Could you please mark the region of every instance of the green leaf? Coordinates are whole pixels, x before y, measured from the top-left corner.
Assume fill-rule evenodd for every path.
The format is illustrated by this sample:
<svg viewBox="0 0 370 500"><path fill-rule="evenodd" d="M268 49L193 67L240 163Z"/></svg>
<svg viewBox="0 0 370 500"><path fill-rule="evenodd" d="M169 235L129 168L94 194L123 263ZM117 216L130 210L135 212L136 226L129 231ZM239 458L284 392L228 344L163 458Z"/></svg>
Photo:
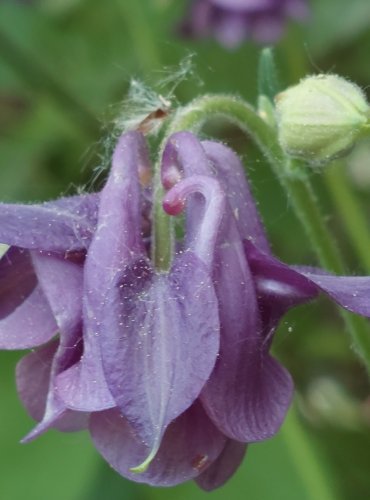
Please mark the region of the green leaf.
<svg viewBox="0 0 370 500"><path fill-rule="evenodd" d="M273 49L269 47L262 49L259 60L258 69L258 94L261 96L265 96L273 102L275 96L281 89L277 69L274 58Z"/></svg>

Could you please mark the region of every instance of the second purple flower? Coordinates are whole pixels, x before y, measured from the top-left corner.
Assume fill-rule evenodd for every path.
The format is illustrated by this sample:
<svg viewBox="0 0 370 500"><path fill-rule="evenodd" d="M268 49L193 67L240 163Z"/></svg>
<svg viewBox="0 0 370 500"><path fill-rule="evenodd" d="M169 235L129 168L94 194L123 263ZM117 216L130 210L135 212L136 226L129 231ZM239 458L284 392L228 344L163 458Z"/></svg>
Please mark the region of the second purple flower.
<svg viewBox="0 0 370 500"><path fill-rule="evenodd" d="M258 43L269 44L276 42L282 35L287 19L304 20L308 15L307 0L194 0L190 2L190 6L181 29L184 34L196 38L208 36L213 36L225 47L232 48L239 45L244 39L249 39Z"/></svg>

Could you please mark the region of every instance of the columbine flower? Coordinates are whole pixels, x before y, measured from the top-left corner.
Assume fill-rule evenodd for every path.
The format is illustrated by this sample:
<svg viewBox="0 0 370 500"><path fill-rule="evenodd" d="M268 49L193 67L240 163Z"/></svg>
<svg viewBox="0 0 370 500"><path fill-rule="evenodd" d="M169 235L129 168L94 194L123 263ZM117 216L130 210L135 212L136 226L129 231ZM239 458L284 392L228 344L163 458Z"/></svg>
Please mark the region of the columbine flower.
<svg viewBox="0 0 370 500"><path fill-rule="evenodd" d="M287 18L301 20L307 18L308 10L306 0L193 0L186 18L181 28L184 34L196 37L200 37L212 35L223 45L230 48L237 46L245 39L251 39L256 42L265 44L276 42L281 36Z"/></svg>
<svg viewBox="0 0 370 500"><path fill-rule="evenodd" d="M168 486L194 478L201 487L208 490L220 486L233 474L243 458L247 443L267 439L279 429L291 400L292 382L288 372L268 353L277 322L288 308L313 298L322 290L349 310L370 316L370 278L336 277L317 271L287 267L272 256L240 162L234 153L224 146L213 142L201 142L192 134L184 132L171 136L163 153L162 182L167 191L163 201L164 210L173 217L185 210L185 237L174 246L170 270L156 271L149 258L151 229L148 225L148 188L140 184L150 167L143 137L138 133L132 132L121 136L114 153L111 170L106 184L100 195L83 195L36 206L0 205L0 241L11 246L0 262L0 289L3 296L0 325L0 346L11 349L42 346L21 360L17 370L18 388L25 405L39 423L27 438L32 438L52 426L71 431L88 425L96 447L109 463L122 475L138 482ZM58 331L60 340L51 340Z"/></svg>

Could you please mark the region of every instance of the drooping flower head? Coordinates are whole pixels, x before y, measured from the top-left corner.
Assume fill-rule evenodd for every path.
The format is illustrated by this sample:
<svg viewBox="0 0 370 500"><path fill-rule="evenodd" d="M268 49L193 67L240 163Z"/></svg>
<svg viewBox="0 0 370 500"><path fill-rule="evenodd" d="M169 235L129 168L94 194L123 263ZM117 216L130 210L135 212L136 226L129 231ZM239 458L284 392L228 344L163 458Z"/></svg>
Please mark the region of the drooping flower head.
<svg viewBox="0 0 370 500"><path fill-rule="evenodd" d="M290 375L269 353L274 331L282 315L292 306L310 300L323 291L350 310L370 317L370 278L335 277L323 272L287 267L272 256L240 161L230 149L216 142L204 141L185 131L170 137L163 153L161 179L166 192L162 207L173 218L185 212L184 237L173 245L170 268L166 271L156 269L150 258L153 227L148 218L149 190L141 183L150 168L145 140L139 132L129 132L120 138L115 149L107 182L100 194L66 198L39 205L0 205L0 241L11 246L0 262L0 291L2 295L0 325L0 346L5 349L38 348L20 360L17 371L18 391L30 414L39 422L25 440L31 439L51 427L72 431L88 426L96 448L119 473L135 481L156 485L169 486L191 479L207 490L220 486L233 474L244 456L247 443L264 440L277 432L289 407L293 388Z"/></svg>
<svg viewBox="0 0 370 500"><path fill-rule="evenodd" d="M307 0L193 0L190 5L189 10L182 26L182 32L186 35L194 37L214 36L225 47L232 48L239 45L244 39L249 39L258 43L267 44L276 42L281 36L287 19L304 20L308 14Z"/></svg>

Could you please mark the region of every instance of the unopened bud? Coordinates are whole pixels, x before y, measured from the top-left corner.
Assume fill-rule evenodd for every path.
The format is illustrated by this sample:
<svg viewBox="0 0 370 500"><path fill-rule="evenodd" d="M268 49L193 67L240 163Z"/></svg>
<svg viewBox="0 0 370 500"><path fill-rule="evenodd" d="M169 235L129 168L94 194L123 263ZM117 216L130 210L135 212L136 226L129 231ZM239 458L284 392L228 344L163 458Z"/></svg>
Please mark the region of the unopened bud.
<svg viewBox="0 0 370 500"><path fill-rule="evenodd" d="M344 154L354 146L356 140L369 126L370 111L365 95L358 86L337 75L324 75L309 76L296 85L277 95L276 102L279 130L279 140L284 151L293 156L301 158L309 162L319 164L327 162Z"/></svg>

